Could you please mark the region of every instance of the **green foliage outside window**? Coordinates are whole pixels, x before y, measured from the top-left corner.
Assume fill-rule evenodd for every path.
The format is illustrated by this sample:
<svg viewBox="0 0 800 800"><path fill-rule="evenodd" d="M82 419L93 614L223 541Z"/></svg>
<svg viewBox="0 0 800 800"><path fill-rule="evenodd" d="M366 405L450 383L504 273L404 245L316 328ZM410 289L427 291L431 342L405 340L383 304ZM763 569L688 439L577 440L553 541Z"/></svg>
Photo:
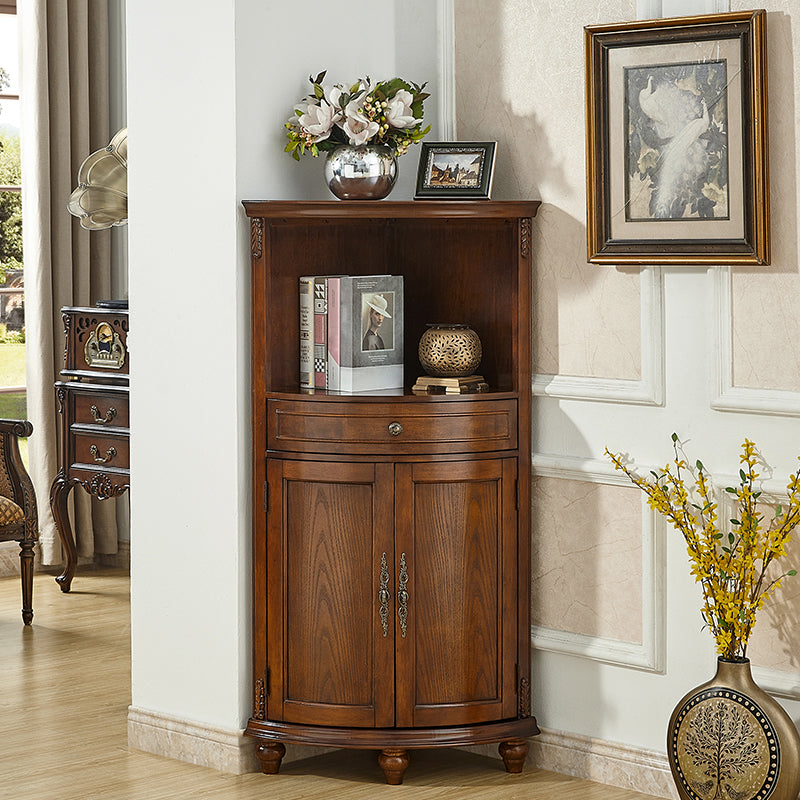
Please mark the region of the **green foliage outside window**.
<svg viewBox="0 0 800 800"><path fill-rule="evenodd" d="M0 284L5 283L5 270L22 268L23 255L22 246L22 215L21 194L17 192L0 192ZM21 185L20 155L20 147L19 136L10 137L0 133L0 185Z"/></svg>
<svg viewBox="0 0 800 800"><path fill-rule="evenodd" d="M5 283L5 270L22 268L22 217L21 196L20 192L0 192L0 284ZM0 133L0 185L9 186L17 186L21 184L20 147L19 137ZM9 86L9 78L7 72L0 66L0 92Z"/></svg>

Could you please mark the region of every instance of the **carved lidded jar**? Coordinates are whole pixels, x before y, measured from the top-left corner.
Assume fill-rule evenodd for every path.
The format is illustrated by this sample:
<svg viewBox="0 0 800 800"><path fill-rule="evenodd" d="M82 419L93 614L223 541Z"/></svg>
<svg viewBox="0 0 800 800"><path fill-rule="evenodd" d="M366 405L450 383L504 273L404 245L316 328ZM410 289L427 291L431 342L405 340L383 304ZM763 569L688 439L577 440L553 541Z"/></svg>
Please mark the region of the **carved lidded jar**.
<svg viewBox="0 0 800 800"><path fill-rule="evenodd" d="M427 374L436 377L464 377L474 374L480 363L482 356L482 347L478 334L466 324L448 324L437 323L428 325L419 342L418 351L420 363Z"/></svg>

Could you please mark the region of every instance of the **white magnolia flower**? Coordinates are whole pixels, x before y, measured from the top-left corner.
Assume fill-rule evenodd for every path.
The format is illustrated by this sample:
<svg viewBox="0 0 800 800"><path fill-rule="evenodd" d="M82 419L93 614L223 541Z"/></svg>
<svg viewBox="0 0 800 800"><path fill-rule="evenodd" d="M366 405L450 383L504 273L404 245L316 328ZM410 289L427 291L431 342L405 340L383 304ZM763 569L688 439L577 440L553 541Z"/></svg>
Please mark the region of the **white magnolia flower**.
<svg viewBox="0 0 800 800"><path fill-rule="evenodd" d="M342 93L342 89L340 85L335 85L328 88L323 86L324 96L325 100L332 106L338 110L340 110L340 100Z"/></svg>
<svg viewBox="0 0 800 800"><path fill-rule="evenodd" d="M356 146L365 144L377 134L379 129L378 123L366 117L359 108L363 94L358 97L350 101L345 108L344 112L345 118L344 122L341 126L348 137L350 144Z"/></svg>
<svg viewBox="0 0 800 800"><path fill-rule="evenodd" d="M312 136L314 142L322 141L328 138L334 125L341 117L341 112L324 100L308 103L303 111L302 105L296 108L304 112L297 118L297 122L303 130Z"/></svg>
<svg viewBox="0 0 800 800"><path fill-rule="evenodd" d="M393 98L387 101L387 105L385 111L386 120L390 126L399 129L411 127L422 121L414 118L411 106L413 100L413 96L408 90L399 89Z"/></svg>

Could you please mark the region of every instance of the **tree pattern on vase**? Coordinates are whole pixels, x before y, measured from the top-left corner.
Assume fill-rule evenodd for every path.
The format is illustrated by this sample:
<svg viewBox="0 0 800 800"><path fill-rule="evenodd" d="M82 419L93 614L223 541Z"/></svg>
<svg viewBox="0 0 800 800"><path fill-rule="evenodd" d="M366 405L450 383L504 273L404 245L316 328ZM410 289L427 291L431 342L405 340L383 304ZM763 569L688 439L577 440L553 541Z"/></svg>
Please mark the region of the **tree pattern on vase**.
<svg viewBox="0 0 800 800"><path fill-rule="evenodd" d="M755 798L766 799L775 787L779 754L777 736L769 721L758 706L749 698L729 689L715 689L694 698L684 708L674 744L682 773L682 786L689 796L698 800L751 800Z"/></svg>

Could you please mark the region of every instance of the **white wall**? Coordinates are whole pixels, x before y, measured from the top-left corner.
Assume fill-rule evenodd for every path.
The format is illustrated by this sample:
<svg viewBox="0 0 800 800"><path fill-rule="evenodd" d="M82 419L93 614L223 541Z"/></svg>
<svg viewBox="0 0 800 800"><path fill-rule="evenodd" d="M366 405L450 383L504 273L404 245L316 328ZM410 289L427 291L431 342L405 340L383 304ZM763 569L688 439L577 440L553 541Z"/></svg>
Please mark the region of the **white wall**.
<svg viewBox="0 0 800 800"><path fill-rule="evenodd" d="M411 80L437 82L436 5L418 0L379 3L357 0L334 4L311 0L300 8L275 0L239 0L198 6L190 0L139 0L127 4L132 424L131 465L133 475L131 536L132 710L151 713L149 723L166 727L182 720L233 731L243 727L251 709L250 656L249 228L240 204L241 199L325 198L321 159L297 164L283 152L283 122L308 88L307 77L326 68L332 80L350 81L366 73L376 79L401 75ZM391 197L410 199L417 157L409 154L399 162L403 182ZM153 745L153 749L175 755L167 746ZM425 117L436 119L435 103Z"/></svg>
<svg viewBox="0 0 800 800"><path fill-rule="evenodd" d="M544 202L534 225L534 409L533 708L548 742L567 741L573 749L555 768L580 771L601 765L605 743L615 743L615 765L589 773L598 780L619 781L621 774L636 789L655 793L657 787L634 783L650 767L636 761L643 751L664 755L666 728L671 710L686 691L711 677L715 668L714 640L701 624L699 587L692 580L682 538L651 515L636 489L618 480L603 453L605 447L629 453L644 470L667 462L673 430L686 440L689 457L698 458L727 486L736 479L739 448L745 436L756 442L775 471L771 488L782 490L800 452L800 389L798 233L797 126L800 90L797 44L798 7L795 0L766 0L769 49L771 192L773 266L766 268L602 268L586 263L583 26L647 17L729 10L726 0L579 0L563 5L516 0L456 0L456 108L460 138L499 139L494 196L539 198ZM761 686L778 693L796 722L800 717L800 579L787 579L773 607L762 610L748 653ZM790 566L800 565L800 543L794 543ZM733 11L751 7L734 0Z"/></svg>

